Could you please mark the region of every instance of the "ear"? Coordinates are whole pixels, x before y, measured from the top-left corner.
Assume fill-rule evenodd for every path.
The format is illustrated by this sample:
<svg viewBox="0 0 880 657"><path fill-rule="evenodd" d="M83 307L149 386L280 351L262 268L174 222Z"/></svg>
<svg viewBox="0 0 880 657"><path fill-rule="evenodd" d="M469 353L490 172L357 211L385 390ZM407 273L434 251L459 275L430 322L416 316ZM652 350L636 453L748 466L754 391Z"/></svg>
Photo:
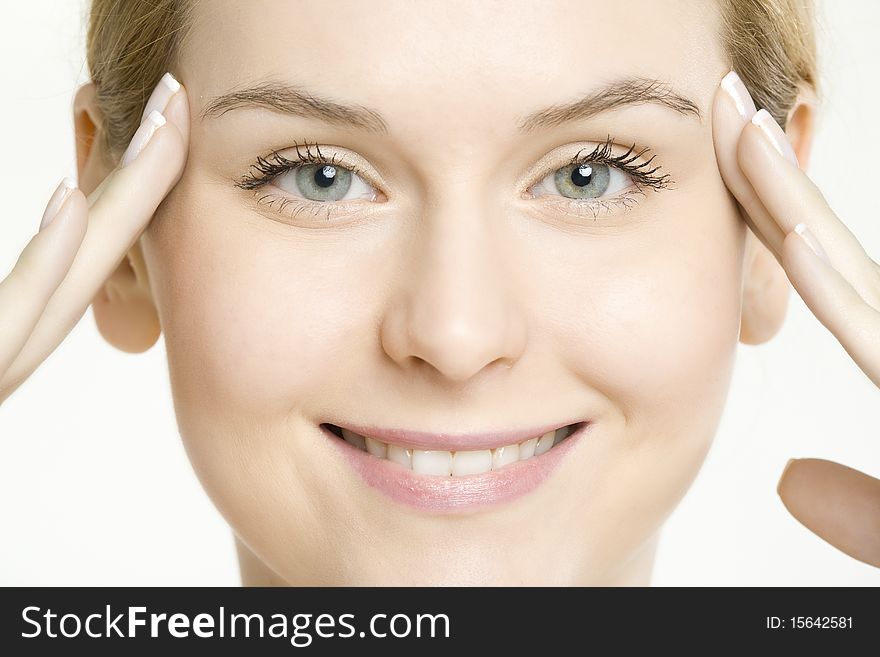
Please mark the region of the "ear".
<svg viewBox="0 0 880 657"><path fill-rule="evenodd" d="M746 264L743 285L743 299L741 312L740 341L744 344L756 345L766 342L777 334L784 322L787 310L790 290L790 283L783 269L769 249L758 239L752 231L748 229L747 238Z"/></svg>
<svg viewBox="0 0 880 657"><path fill-rule="evenodd" d="M150 348L157 340L161 332L158 316L152 296L139 240L129 251L92 300L93 313L100 333L112 345L125 352L142 352ZM87 195L94 191L113 169L101 147L102 117L97 103L96 88L92 81L80 87L75 96L73 108L79 188Z"/></svg>
<svg viewBox="0 0 880 657"><path fill-rule="evenodd" d="M813 88L808 85L801 83L795 104L789 112L785 131L795 151L801 169L807 171L815 132L816 118L817 96Z"/></svg>
<svg viewBox="0 0 880 657"><path fill-rule="evenodd" d="M760 344L769 340L777 334L783 324L787 310L790 288L788 277L781 265L750 229L747 233L747 243L740 334L740 341L745 344ZM810 86L802 84L795 103L788 115L786 133L796 153L801 169L807 169L815 131L816 115L816 94Z"/></svg>

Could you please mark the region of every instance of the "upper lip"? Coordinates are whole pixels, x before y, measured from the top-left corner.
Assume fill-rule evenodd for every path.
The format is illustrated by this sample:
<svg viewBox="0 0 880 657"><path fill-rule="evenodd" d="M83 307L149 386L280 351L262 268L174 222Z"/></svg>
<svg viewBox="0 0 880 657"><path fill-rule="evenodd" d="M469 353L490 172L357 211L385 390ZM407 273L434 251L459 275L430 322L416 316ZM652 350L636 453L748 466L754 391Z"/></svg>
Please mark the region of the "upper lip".
<svg viewBox="0 0 880 657"><path fill-rule="evenodd" d="M574 420L569 422L549 424L535 427L505 431L491 431L479 433L433 433L397 428L387 428L349 423L333 425L346 429L355 433L406 448L428 450L475 450L492 449L524 441L570 425L588 422L588 420Z"/></svg>

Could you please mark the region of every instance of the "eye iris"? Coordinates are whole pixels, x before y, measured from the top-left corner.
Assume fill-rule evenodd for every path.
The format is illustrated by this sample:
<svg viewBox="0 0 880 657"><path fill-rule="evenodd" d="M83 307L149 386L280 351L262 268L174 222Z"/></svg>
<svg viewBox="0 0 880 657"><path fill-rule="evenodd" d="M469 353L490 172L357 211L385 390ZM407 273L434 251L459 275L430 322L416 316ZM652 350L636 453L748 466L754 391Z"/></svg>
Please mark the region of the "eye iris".
<svg viewBox="0 0 880 657"><path fill-rule="evenodd" d="M324 164L311 164L297 168L296 174L296 184L301 194L306 198L317 201L338 201L344 197L351 185L351 176L352 172L342 167Z"/></svg>
<svg viewBox="0 0 880 657"><path fill-rule="evenodd" d="M558 190L563 196L576 199L583 198L595 198L601 196L608 188L610 180L610 171L607 165L596 163L583 163L561 168L555 173L555 183Z"/></svg>

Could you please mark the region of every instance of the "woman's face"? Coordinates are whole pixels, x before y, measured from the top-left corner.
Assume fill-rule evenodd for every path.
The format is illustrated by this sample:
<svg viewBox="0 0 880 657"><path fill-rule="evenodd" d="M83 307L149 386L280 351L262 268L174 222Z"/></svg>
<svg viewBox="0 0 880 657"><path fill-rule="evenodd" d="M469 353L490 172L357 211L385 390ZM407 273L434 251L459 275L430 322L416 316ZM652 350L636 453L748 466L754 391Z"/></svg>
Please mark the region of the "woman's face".
<svg viewBox="0 0 880 657"><path fill-rule="evenodd" d="M188 89L193 124L187 168L141 242L165 338L177 415L186 450L207 492L236 532L243 552L292 584L594 584L636 581L650 566L657 531L698 472L720 419L739 335L747 232L715 164L710 117L713 93L726 70L714 4L699 2L358 2L198 2L177 75ZM321 428L321 423L445 434L415 445L401 435L400 447L434 447L437 453L418 456L420 467L446 467L452 447L463 453L506 443L504 438L469 444L471 434L554 428L577 422L585 428L544 454L525 460L465 478L405 472L402 465L359 450ZM635 174L595 157L591 164L570 163L611 139L610 157L650 151L630 161ZM273 151L301 165L256 188L258 156L274 164ZM460 455L459 466L485 468L485 454ZM299 154L320 154L332 167L299 162ZM243 93L221 102L217 98L262 84L263 95Z"/></svg>

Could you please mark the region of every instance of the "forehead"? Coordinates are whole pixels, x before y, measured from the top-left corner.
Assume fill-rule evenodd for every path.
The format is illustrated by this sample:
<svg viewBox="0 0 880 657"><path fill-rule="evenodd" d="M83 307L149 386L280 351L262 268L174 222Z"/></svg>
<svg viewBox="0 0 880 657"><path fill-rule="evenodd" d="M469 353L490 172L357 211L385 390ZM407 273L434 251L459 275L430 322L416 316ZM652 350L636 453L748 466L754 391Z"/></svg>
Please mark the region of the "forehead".
<svg viewBox="0 0 880 657"><path fill-rule="evenodd" d="M235 86L268 77L296 82L304 87L349 99L380 110L392 126L409 118L452 121L461 128L463 117L486 116L488 112L524 111L547 102L562 102L600 83L624 75L639 75L669 82L703 102L724 58L717 38L717 3L700 0L603 0L478 0L348 0L291 2L284 0L213 0L195 5L193 30L181 51L183 69L199 80L196 105Z"/></svg>

